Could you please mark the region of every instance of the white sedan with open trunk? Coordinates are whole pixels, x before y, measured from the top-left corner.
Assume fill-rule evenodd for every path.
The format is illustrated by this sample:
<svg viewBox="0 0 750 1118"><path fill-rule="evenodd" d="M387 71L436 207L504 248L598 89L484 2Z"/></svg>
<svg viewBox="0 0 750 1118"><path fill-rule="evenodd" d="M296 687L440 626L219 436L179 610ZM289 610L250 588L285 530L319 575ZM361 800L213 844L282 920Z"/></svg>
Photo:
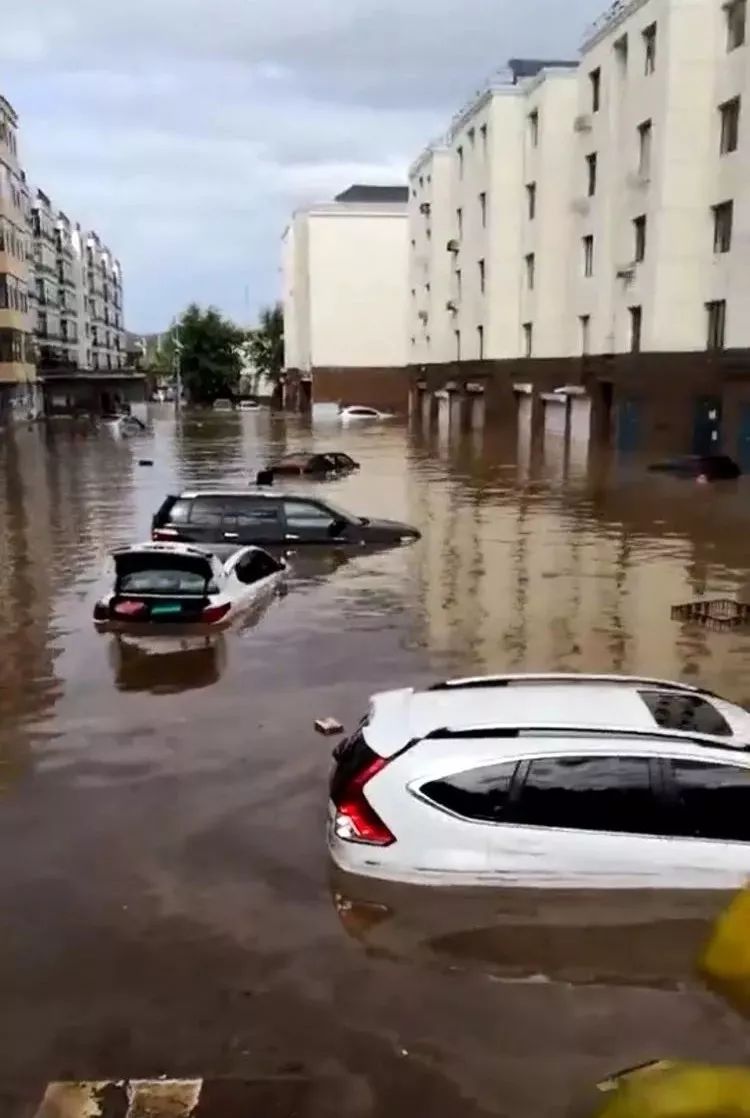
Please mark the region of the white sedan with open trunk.
<svg viewBox="0 0 750 1118"><path fill-rule="evenodd" d="M214 555L185 544L148 542L121 549L112 554L113 589L95 605L94 620L99 630L172 635L189 626L203 631L223 628L280 589L285 579L285 563L260 548L252 546L241 548L223 562Z"/></svg>
<svg viewBox="0 0 750 1118"><path fill-rule="evenodd" d="M367 718L338 750L331 782L328 839L332 859L341 869L357 875L429 885L475 884L557 888L629 888L732 889L743 885L750 873L750 714L707 691L685 684L627 677L550 675L493 677L449 681L425 690L402 690L375 695Z"/></svg>

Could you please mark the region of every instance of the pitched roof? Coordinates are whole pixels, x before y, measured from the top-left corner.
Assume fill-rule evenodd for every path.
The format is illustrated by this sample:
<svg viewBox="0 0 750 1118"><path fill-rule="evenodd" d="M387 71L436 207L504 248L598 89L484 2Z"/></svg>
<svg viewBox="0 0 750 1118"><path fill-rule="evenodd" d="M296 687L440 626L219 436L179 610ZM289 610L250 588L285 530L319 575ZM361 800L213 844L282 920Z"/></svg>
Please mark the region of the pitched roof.
<svg viewBox="0 0 750 1118"><path fill-rule="evenodd" d="M354 184L334 198L336 202L387 203L408 203L409 193L408 186L393 185L387 186L364 184Z"/></svg>

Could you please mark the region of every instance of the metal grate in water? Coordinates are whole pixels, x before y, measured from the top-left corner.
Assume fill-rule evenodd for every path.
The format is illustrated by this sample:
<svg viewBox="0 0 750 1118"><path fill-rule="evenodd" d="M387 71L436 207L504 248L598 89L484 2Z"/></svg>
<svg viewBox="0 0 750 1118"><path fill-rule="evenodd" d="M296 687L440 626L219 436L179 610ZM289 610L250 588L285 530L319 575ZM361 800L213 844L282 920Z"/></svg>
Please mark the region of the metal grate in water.
<svg viewBox="0 0 750 1118"><path fill-rule="evenodd" d="M720 631L734 630L750 625L750 604L738 602L731 599L713 599L683 604L672 607L671 614L672 620L696 623L705 628Z"/></svg>

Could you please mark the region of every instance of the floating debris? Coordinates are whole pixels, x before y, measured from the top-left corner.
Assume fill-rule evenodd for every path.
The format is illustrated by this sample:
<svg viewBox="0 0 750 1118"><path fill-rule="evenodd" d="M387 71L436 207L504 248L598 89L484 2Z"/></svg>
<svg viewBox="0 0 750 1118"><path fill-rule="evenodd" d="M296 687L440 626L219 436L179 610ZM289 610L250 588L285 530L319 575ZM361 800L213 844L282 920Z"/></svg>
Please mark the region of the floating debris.
<svg viewBox="0 0 750 1118"><path fill-rule="evenodd" d="M339 721L332 717L315 720L315 728L317 732L323 735L330 736L342 733L344 729L343 725Z"/></svg>
<svg viewBox="0 0 750 1118"><path fill-rule="evenodd" d="M750 624L750 604L741 603L730 599L715 599L688 603L672 607L671 614L672 620L698 623L703 627L717 631L735 630Z"/></svg>

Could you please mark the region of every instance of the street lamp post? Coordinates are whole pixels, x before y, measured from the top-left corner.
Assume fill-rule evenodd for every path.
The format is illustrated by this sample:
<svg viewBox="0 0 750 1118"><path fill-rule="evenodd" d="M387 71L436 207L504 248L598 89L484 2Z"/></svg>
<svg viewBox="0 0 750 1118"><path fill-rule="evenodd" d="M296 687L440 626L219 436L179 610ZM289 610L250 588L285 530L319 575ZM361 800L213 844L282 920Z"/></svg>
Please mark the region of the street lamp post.
<svg viewBox="0 0 750 1118"><path fill-rule="evenodd" d="M173 367L175 378L175 411L177 412L181 409L182 395L182 345L179 330L179 326L176 326L174 333L174 344Z"/></svg>

